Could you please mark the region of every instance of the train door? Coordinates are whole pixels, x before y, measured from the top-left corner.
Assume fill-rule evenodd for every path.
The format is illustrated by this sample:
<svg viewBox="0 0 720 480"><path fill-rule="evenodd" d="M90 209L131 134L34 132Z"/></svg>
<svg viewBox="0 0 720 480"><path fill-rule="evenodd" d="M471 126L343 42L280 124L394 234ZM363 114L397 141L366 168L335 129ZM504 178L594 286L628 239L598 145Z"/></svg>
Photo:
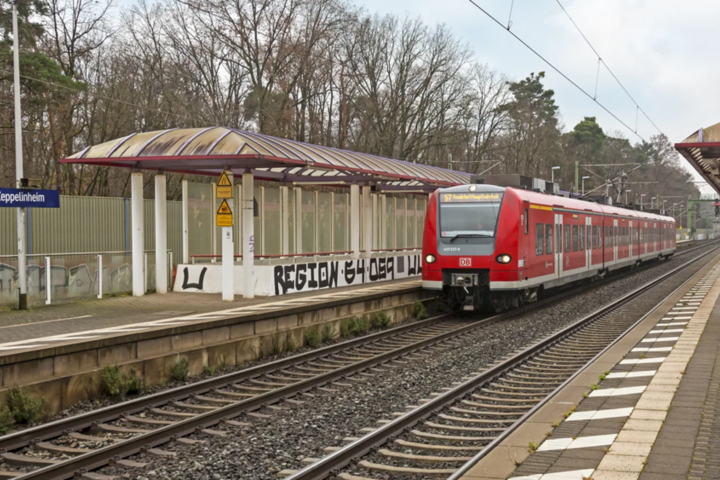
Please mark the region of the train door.
<svg viewBox="0 0 720 480"><path fill-rule="evenodd" d="M629 227L628 225L629 232L628 236L629 252L629 257L632 258L634 253L633 247L634 245L633 225L633 221L629 221Z"/></svg>
<svg viewBox="0 0 720 480"><path fill-rule="evenodd" d="M555 278L560 278L562 275L563 245L563 218L562 214L555 213Z"/></svg>
<svg viewBox="0 0 720 480"><path fill-rule="evenodd" d="M611 227L611 234L613 238L613 244L614 260L617 261L618 259L618 255L619 249L618 247L619 239L617 234L618 230L618 220L614 218L613 223L613 227Z"/></svg>
<svg viewBox="0 0 720 480"><path fill-rule="evenodd" d="M588 271L592 268L592 218L589 214L585 221L585 236L586 240L585 245L586 265Z"/></svg>

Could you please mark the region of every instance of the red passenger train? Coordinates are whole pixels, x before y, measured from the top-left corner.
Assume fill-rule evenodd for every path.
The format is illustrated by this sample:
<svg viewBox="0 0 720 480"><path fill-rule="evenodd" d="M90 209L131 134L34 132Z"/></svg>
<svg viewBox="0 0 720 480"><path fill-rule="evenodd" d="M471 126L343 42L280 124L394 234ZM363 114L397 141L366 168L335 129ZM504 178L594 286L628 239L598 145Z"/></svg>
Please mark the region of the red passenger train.
<svg viewBox="0 0 720 480"><path fill-rule="evenodd" d="M514 188L482 184L472 184L436 190L428 201L423 238L423 288L443 291L443 298L456 310L472 310L481 308L499 311L533 301L545 290L588 278L600 277L613 270L672 255L676 249L674 218Z"/></svg>

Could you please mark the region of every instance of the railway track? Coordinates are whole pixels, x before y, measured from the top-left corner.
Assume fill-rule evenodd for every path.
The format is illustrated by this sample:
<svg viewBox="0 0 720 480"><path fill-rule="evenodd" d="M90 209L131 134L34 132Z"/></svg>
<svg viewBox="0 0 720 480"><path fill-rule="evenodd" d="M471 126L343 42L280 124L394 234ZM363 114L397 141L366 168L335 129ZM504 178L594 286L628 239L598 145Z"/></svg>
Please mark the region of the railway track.
<svg viewBox="0 0 720 480"><path fill-rule="evenodd" d="M448 478L455 480L489 452L590 363L619 340L688 280L671 281L673 277L711 254L715 250L702 254L556 333L483 372L473 373L461 383L420 401L421 405L408 407L410 411L397 413L395 420L380 420L381 426L360 438L345 438L346 446L333 446L326 449L329 455L320 459L306 459L308 466L297 472L285 471L288 480L318 480L328 478L354 480Z"/></svg>
<svg viewBox="0 0 720 480"><path fill-rule="evenodd" d="M128 467L139 467L143 465L124 459L142 451L159 456L174 456L175 452L157 448L171 441L181 444L197 442L181 438L196 431L208 435L226 435L224 431L211 428L219 424L231 427L244 425L234 419L242 415L249 420L259 410L284 401L298 403L315 388L332 394L333 388L348 386L403 364L403 356L431 354L438 349L450 348L465 335L474 330L547 305L565 296L570 296L588 287L582 286L512 311L471 322L461 322L444 315L336 344L241 371L180 387L0 437L0 478L47 479L60 479L78 476L93 479L109 478L91 472L112 463ZM678 256L688 254L708 246L684 249ZM597 283L602 284L620 277L615 276Z"/></svg>

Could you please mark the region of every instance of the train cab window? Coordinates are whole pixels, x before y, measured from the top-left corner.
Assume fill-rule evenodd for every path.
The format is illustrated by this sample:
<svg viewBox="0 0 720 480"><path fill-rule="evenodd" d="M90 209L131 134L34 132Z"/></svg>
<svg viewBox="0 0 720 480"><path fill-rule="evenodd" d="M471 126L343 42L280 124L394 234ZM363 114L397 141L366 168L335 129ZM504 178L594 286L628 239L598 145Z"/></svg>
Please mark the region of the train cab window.
<svg viewBox="0 0 720 480"><path fill-rule="evenodd" d="M556 229L555 233L556 243L556 252L558 253L562 253L562 225L556 225L555 229Z"/></svg>
<svg viewBox="0 0 720 480"><path fill-rule="evenodd" d="M571 226L569 225L565 225L564 228L565 248L565 252L570 252L572 251L571 244Z"/></svg>
<svg viewBox="0 0 720 480"><path fill-rule="evenodd" d="M573 252L578 251L578 226L573 224L572 229L572 250Z"/></svg>
<svg viewBox="0 0 720 480"><path fill-rule="evenodd" d="M553 226L550 224L546 224L545 229L545 254L553 254Z"/></svg>
<svg viewBox="0 0 720 480"><path fill-rule="evenodd" d="M579 242L578 249L582 252L585 248L584 242L585 234L585 226L580 224L579 229L579 234L578 238Z"/></svg>
<svg viewBox="0 0 720 480"><path fill-rule="evenodd" d="M544 224L536 224L536 256L540 256L544 254L543 248L544 240Z"/></svg>

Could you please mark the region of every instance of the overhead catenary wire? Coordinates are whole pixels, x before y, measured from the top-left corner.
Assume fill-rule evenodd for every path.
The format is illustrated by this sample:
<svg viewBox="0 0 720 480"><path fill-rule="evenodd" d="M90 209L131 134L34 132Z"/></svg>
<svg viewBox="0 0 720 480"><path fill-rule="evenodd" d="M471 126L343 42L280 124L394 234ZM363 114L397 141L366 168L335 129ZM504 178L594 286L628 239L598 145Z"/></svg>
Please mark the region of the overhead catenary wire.
<svg viewBox="0 0 720 480"><path fill-rule="evenodd" d="M645 117L657 130L659 133L663 134L662 130L657 126L649 116L639 105L623 84L605 61L597 51L581 29L567 11L559 0L556 0L557 3L581 36L598 58L598 61L603 64L608 71L638 109Z"/></svg>
<svg viewBox="0 0 720 480"><path fill-rule="evenodd" d="M580 86L551 62L512 31L507 29L499 20L482 7L475 2L475 0L469 0L469 2L493 21L500 26L516 39L557 73L565 79L577 89L603 109L607 113L631 132L632 132L642 140L646 142L645 138L636 132L626 123L604 105L596 99L588 92Z"/></svg>

